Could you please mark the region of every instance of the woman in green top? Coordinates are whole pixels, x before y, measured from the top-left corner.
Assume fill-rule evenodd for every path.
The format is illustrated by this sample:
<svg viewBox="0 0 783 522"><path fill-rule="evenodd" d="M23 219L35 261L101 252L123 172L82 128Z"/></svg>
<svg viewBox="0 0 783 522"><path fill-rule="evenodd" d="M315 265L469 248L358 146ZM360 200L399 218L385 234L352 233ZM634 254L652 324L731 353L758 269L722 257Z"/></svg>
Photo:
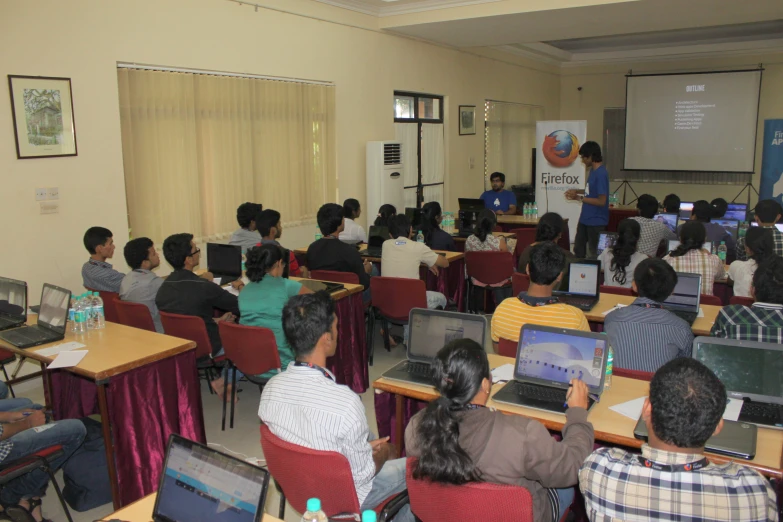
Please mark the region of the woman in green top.
<svg viewBox="0 0 783 522"><path fill-rule="evenodd" d="M285 250L277 245L267 244L249 249L246 254L246 274L250 282L243 289L239 296L240 324L268 328L274 333L281 362L281 367L284 371L290 362L294 360L294 354L285 337L282 325L282 310L291 296L313 292L298 282L283 278ZM267 379L277 374L279 370L271 370L256 378Z"/></svg>

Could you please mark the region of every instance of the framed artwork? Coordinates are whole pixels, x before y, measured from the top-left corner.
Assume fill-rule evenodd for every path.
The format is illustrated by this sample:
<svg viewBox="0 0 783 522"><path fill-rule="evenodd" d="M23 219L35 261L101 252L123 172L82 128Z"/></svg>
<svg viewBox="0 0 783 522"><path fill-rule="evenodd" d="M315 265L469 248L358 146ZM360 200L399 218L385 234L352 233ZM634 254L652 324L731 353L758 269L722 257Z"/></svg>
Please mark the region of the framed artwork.
<svg viewBox="0 0 783 522"><path fill-rule="evenodd" d="M18 159L26 159L77 155L76 136L70 78L8 75L17 154Z"/></svg>
<svg viewBox="0 0 783 522"><path fill-rule="evenodd" d="M459 105L459 135L476 135L476 124L475 120L476 106L465 106Z"/></svg>

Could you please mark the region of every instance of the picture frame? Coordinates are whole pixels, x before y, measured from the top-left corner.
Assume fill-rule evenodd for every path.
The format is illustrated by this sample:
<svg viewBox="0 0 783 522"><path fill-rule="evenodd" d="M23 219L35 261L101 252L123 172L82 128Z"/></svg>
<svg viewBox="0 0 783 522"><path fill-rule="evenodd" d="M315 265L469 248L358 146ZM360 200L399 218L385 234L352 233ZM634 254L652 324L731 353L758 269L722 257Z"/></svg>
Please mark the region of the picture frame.
<svg viewBox="0 0 783 522"><path fill-rule="evenodd" d="M459 135L476 135L476 122L475 118L476 110L476 106L459 105Z"/></svg>
<svg viewBox="0 0 783 522"><path fill-rule="evenodd" d="M8 75L9 87L17 155L17 159L27 159L72 156L77 156L77 147L71 84L71 78L35 76Z"/></svg>

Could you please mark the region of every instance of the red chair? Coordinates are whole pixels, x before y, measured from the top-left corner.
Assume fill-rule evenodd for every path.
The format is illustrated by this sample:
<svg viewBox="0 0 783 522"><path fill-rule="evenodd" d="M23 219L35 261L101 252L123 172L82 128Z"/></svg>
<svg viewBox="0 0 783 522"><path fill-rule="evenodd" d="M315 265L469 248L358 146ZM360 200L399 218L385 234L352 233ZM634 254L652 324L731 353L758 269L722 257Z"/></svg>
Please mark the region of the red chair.
<svg viewBox="0 0 783 522"><path fill-rule="evenodd" d="M513 341L501 338L499 340L497 353L502 356L516 358L517 352L518 343Z"/></svg>
<svg viewBox="0 0 783 522"><path fill-rule="evenodd" d="M118 323L120 322L118 316L115 305L115 300L119 300L119 294L115 292L93 290L87 287L87 290L98 293L103 301L104 305L104 316L106 321L111 322Z"/></svg>
<svg viewBox="0 0 783 522"><path fill-rule="evenodd" d="M755 301L752 297L732 296L730 299L729 304L733 305L737 305L752 306Z"/></svg>
<svg viewBox="0 0 783 522"><path fill-rule="evenodd" d="M352 272L346 272L326 270L310 270L310 278L316 280L328 281L332 282L352 284L360 284L358 275Z"/></svg>
<svg viewBox="0 0 783 522"><path fill-rule="evenodd" d="M614 286L606 285L600 285L600 293L614 294L618 295L631 296L635 295L631 288L626 288Z"/></svg>
<svg viewBox="0 0 783 522"><path fill-rule="evenodd" d="M3 462L0 466L0 488L18 477L37 470L41 470L48 474L50 480L53 485L66 517L69 522L73 522L71 515L63 497L62 492L55 478L54 473L50 466L50 461L59 458L63 455L63 449L61 445L56 445L43 449L35 453L7 462ZM25 518L19 518L11 511L16 511L20 508L6 508L5 514L10 518L16 520L23 520L32 519L29 514L25 514ZM19 513L19 517L23 514Z"/></svg>
<svg viewBox="0 0 783 522"><path fill-rule="evenodd" d="M370 286L373 299L373 309L379 313L382 323L385 349L390 352L389 323L400 325L406 325L409 319L410 309L419 308L427 309L426 288L424 281L419 279L384 277L379 276L370 278ZM375 315L371 310L368 328L369 361L372 365L374 346L374 323Z"/></svg>
<svg viewBox="0 0 783 522"><path fill-rule="evenodd" d="M616 376L646 381L650 382L654 374L653 372L646 372L637 370L625 369L614 367L612 370L612 374Z"/></svg>
<svg viewBox="0 0 783 522"><path fill-rule="evenodd" d="M154 322L148 307L142 303L138 303L117 299L114 303L119 323L127 326L154 332L156 331Z"/></svg>
<svg viewBox="0 0 783 522"><path fill-rule="evenodd" d="M468 278L466 296L466 311L471 312L470 303L474 285L472 281L473 279L488 286L482 287L484 296L490 285L506 282L512 277L514 270L511 253L498 251L473 251L465 254L467 276ZM508 287L511 283L506 283L502 287ZM489 289L497 288L496 286Z"/></svg>
<svg viewBox="0 0 783 522"><path fill-rule="evenodd" d="M295 510L301 513L305 513L307 500L314 497L320 499L323 511L331 518L344 514L360 514L360 507L349 463L345 456L337 452L313 450L284 441L273 434L265 424L261 424L261 443L268 469L281 490L279 518L284 520L286 497ZM409 500L406 491L388 499L375 508L379 522L391 519Z"/></svg>
<svg viewBox="0 0 783 522"><path fill-rule="evenodd" d="M700 304L702 305L723 306L721 299L717 296L711 295L701 294L700 299Z"/></svg>
<svg viewBox="0 0 783 522"><path fill-rule="evenodd" d="M196 352L197 366L199 372L208 383L208 387L211 394L214 393L209 381L218 378L215 362L211 357L212 353L212 349L208 334L204 322L200 317L169 313L161 311L160 313L161 321L165 334L170 336L177 337L192 341L196 343Z"/></svg>
<svg viewBox="0 0 783 522"><path fill-rule="evenodd" d="M531 227L524 228L519 228L510 230L511 233L515 234L516 242L514 254L517 259L520 257L525 248L526 248L535 242L536 229Z"/></svg>
<svg viewBox="0 0 783 522"><path fill-rule="evenodd" d="M530 282L529 276L525 273L518 272L514 272L512 276L512 285L513 293L516 297L520 293L528 290Z"/></svg>
<svg viewBox="0 0 783 522"><path fill-rule="evenodd" d="M281 369L281 362L273 331L267 328L242 325L221 320L219 324L219 330L222 344L230 370L238 370L243 373L248 380L257 385L262 390L267 380L254 377L275 369ZM235 407L234 400L237 392L236 379L236 371L231 371L232 379L231 408L230 428L233 429ZM227 399L227 379L224 379L224 386L222 422L222 430L225 430Z"/></svg>

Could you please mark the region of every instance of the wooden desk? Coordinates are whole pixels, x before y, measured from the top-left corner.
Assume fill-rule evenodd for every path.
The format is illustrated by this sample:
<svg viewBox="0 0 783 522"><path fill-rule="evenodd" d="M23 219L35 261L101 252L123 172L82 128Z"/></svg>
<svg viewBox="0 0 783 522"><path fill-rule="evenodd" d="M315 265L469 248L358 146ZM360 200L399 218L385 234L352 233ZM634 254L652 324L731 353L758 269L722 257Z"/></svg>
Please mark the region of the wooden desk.
<svg viewBox="0 0 783 522"><path fill-rule="evenodd" d="M450 263L464 258L464 252L456 252L442 251L436 250L435 252L439 254L443 254ZM367 260L376 263L381 263L381 257L362 257L363 260ZM295 255L306 256L307 252L307 249L296 249L294 251ZM358 250L361 252L367 249L367 245L363 243Z"/></svg>
<svg viewBox="0 0 783 522"><path fill-rule="evenodd" d="M126 522L152 522L152 514L157 495L157 493L153 493L113 513L101 520L106 521L113 519L117 519ZM262 522L282 522L281 520L265 513L262 518Z"/></svg>
<svg viewBox="0 0 783 522"><path fill-rule="evenodd" d="M537 227L539 218L537 217L529 217L521 215L509 215L505 214L503 215L497 216L497 220L498 224L505 225L514 225L518 228L529 227Z"/></svg>
<svg viewBox="0 0 783 522"><path fill-rule="evenodd" d="M344 285L344 289L337 291L331 294L332 298L336 301L355 294L362 292L364 288L361 284L339 283ZM297 277L290 277L289 280L300 281L310 280L317 281L326 281L324 280L309 279Z"/></svg>
<svg viewBox="0 0 783 522"><path fill-rule="evenodd" d="M634 437L633 432L636 421L610 410L609 407L649 394L649 382L613 376L611 389L602 394L601 401L590 411L588 419L594 426L596 441L636 448L641 447L642 442ZM717 462L732 460L754 468L766 476L778 478L783 477L783 431L764 428L758 428L757 453L754 460L749 461L710 454L710 460ZM404 430L407 423L403 409L403 398L411 398L430 402L438 396L434 388L380 378L372 384L375 389L397 395L396 410L395 437L397 441L404 441ZM550 430L561 431L565 422L565 416L496 402L490 399L487 405L505 413L521 415L538 420ZM493 369L506 363L513 364L515 359L489 354L490 365ZM492 386L491 397L505 384L499 383Z"/></svg>

